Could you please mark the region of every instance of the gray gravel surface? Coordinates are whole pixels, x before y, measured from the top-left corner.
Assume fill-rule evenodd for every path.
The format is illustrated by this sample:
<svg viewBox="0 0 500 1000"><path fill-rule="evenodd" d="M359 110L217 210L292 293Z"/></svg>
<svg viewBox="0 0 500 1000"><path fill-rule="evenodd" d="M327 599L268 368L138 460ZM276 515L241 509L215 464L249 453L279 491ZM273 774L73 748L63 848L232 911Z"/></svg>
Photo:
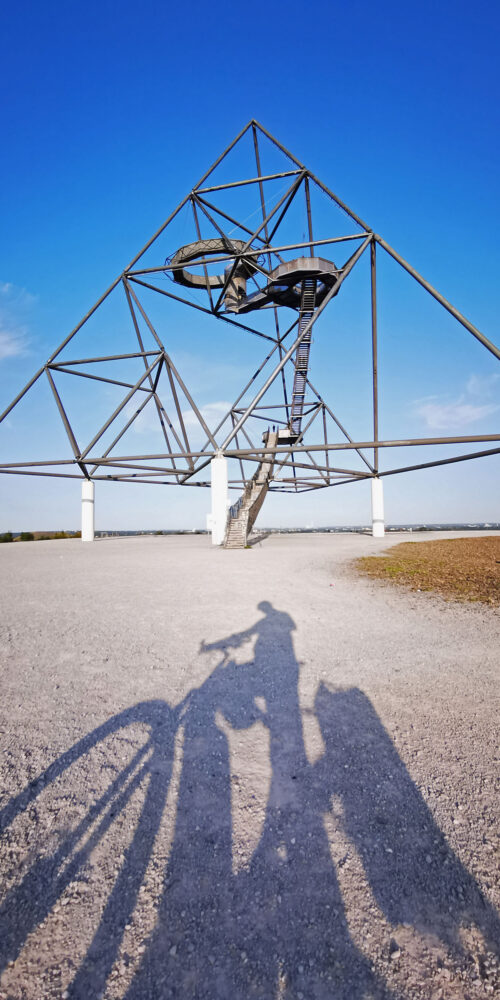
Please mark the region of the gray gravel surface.
<svg viewBox="0 0 500 1000"><path fill-rule="evenodd" d="M51 998L150 1000L170 997L245 1000L476 999L500 994L500 943L498 683L500 616L487 606L458 604L358 577L350 560L401 541L400 535L378 540L358 535L273 536L245 551L213 550L205 537L143 537L101 540L90 546L71 539L0 547L2 701L0 711L2 758L1 801L0 1000Z"/></svg>

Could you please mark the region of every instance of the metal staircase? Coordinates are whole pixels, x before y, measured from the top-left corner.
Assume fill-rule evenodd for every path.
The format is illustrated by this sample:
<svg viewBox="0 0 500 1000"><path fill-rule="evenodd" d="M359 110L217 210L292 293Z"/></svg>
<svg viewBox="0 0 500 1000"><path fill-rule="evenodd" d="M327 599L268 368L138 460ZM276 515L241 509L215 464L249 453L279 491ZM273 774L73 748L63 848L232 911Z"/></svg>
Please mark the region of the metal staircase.
<svg viewBox="0 0 500 1000"><path fill-rule="evenodd" d="M247 484L241 497L229 510L224 544L224 548L243 548L247 545L247 541L267 493L275 461L275 454L264 457L252 479ZM267 431L265 443L272 447L276 447L278 436L277 432Z"/></svg>
<svg viewBox="0 0 500 1000"><path fill-rule="evenodd" d="M269 455L264 457L252 479L247 484L242 495L229 511L224 544L224 548L244 548L267 493L275 462L275 455ZM300 437L306 391L312 327L300 343L295 356L295 368L288 431L268 431L265 438L265 443L275 448L280 440L286 433L291 441ZM317 282L316 277L306 277L302 278L298 329L298 333L302 333L313 316L316 304Z"/></svg>
<svg viewBox="0 0 500 1000"><path fill-rule="evenodd" d="M295 370L291 404L290 427L291 434L295 436L300 434L305 395L312 331L312 327L298 346L295 359ZM316 279L312 277L307 277L302 280L301 300L299 317L298 334L302 332L313 316L316 300Z"/></svg>

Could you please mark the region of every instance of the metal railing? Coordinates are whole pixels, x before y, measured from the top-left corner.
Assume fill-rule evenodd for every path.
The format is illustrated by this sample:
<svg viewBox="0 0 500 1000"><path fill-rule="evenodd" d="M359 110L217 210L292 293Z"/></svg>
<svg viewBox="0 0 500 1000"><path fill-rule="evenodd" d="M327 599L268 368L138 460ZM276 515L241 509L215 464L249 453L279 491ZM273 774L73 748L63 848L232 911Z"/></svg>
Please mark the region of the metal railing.
<svg viewBox="0 0 500 1000"><path fill-rule="evenodd" d="M231 519L237 516L243 504L244 498L244 494L242 494L235 503L229 509L229 516Z"/></svg>

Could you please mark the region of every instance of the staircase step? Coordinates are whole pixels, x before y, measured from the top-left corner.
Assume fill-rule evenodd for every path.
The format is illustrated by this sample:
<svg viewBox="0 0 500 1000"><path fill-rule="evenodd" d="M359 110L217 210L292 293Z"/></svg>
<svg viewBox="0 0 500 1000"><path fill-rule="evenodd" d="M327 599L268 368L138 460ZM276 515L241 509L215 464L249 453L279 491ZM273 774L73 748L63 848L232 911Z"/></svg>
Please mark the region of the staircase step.
<svg viewBox="0 0 500 1000"><path fill-rule="evenodd" d="M246 546L248 537L268 491L269 483L275 460L274 455L265 457L258 467L250 483L246 484L237 512L233 517L229 512L224 544L224 548L242 548ZM267 440L270 447L276 446L278 437L277 432L268 432Z"/></svg>
<svg viewBox="0 0 500 1000"><path fill-rule="evenodd" d="M300 434L301 425L306 389L312 331L310 329L297 348L295 359L295 370L291 406L291 426L294 433ZM299 334L304 331L314 314L316 295L316 278L305 278L302 282L301 299L298 328Z"/></svg>

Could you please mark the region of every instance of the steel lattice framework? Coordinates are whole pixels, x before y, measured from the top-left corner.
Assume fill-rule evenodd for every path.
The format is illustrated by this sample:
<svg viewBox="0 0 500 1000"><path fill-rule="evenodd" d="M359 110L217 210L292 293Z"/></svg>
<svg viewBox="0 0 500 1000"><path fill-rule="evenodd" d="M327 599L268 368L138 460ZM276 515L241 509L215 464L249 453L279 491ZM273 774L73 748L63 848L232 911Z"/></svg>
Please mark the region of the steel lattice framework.
<svg viewBox="0 0 500 1000"><path fill-rule="evenodd" d="M304 491L457 462L500 453L500 434L380 440L377 361L377 251L382 249L498 360L500 350L256 120L247 124L152 237L4 411L0 423L40 379L47 379L72 451L71 457L0 463L1 473L209 487L208 468L212 457L222 454L233 461L230 488L241 490L265 456L275 455L271 490ZM364 255L370 256L372 437L355 441L309 378L308 363L312 329ZM236 399L213 427L197 405L164 342L163 335L145 305L144 295L152 293L166 305L180 304L262 340L266 354ZM137 350L132 352L73 358L62 357L67 347L115 290L122 289ZM119 404L83 445L78 439L56 380L63 374L125 389ZM495 447L408 466L380 470L379 450L397 447L472 444L495 442ZM165 447L155 454L120 454L119 443L147 406L155 413ZM339 209L350 231L318 239L311 194L313 189ZM253 173L215 185L209 180L244 139L253 149ZM189 210L191 223L190 240L166 258L160 254L160 241L182 211ZM305 239L283 239L292 210L302 198L307 220ZM265 174L261 167L261 142L269 142L285 158L289 169ZM242 216L228 210L227 195L251 191L257 208L247 216L248 196ZM110 364L131 360L141 366L136 381L110 377ZM275 447L255 439L255 428L272 426L279 432ZM315 255L341 254L342 265ZM342 451L358 459L337 465ZM192 427L205 443L194 448ZM153 254L151 266L144 259Z"/></svg>

